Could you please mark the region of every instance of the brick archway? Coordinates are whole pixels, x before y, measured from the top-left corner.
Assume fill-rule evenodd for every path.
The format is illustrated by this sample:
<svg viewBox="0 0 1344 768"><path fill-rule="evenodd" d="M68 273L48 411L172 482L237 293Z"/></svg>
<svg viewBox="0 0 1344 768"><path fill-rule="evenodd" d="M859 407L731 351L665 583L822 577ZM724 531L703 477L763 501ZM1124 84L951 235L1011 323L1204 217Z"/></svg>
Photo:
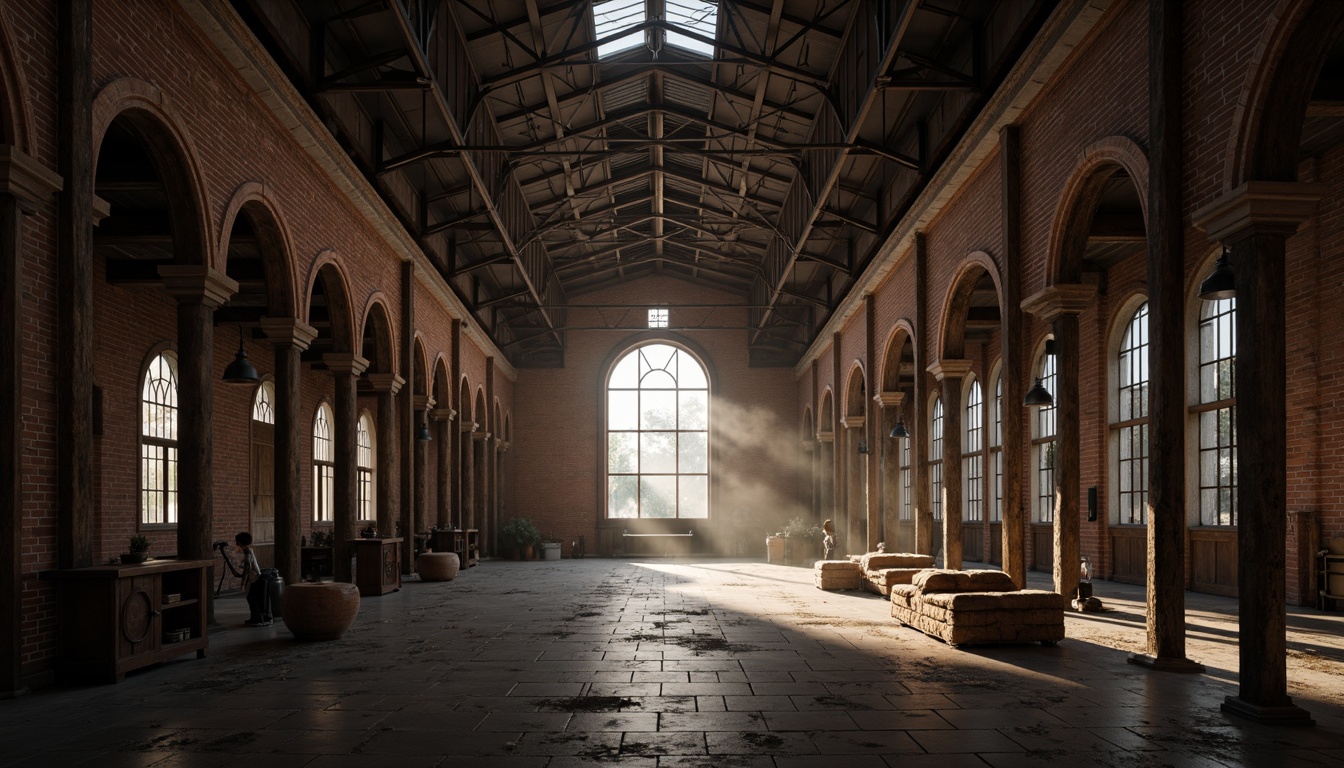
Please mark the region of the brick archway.
<svg viewBox="0 0 1344 768"><path fill-rule="evenodd" d="M1147 192L1149 184L1149 168L1146 150L1126 136L1108 136L1086 147L1079 162L1063 188L1056 209L1050 235L1045 287L1060 284L1074 284L1079 282L1082 261L1092 220L1105 188L1118 171L1125 171L1137 190L1145 226L1149 219Z"/></svg>

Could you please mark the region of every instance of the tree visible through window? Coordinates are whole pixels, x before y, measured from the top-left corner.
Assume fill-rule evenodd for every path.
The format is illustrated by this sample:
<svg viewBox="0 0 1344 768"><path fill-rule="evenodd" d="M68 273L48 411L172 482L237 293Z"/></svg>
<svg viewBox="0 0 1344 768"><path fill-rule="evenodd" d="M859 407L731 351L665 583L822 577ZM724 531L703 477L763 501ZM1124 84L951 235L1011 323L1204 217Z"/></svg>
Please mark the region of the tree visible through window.
<svg viewBox="0 0 1344 768"><path fill-rule="evenodd" d="M708 382L705 370L688 352L668 344L656 343L636 348L623 356L612 369L607 386L607 517L612 518L708 518Z"/></svg>
<svg viewBox="0 0 1344 768"><path fill-rule="evenodd" d="M1199 424L1200 521L1202 525L1233 526L1237 524L1236 496L1237 448L1235 425L1235 362L1237 343L1235 329L1236 299L1202 302L1199 329L1199 404L1196 408Z"/></svg>
<svg viewBox="0 0 1344 768"><path fill-rule="evenodd" d="M1054 522L1055 483L1054 479L1056 444L1056 406L1052 405L1035 408L1033 431L1033 449L1036 468L1035 472L1037 521L1043 523ZM1056 395L1056 364L1054 355L1047 353L1042 358L1038 368L1040 381L1053 399Z"/></svg>
<svg viewBox="0 0 1344 768"><path fill-rule="evenodd" d="M176 355L166 350L151 361L144 375L142 391L141 438L141 523L147 525L169 525L177 523L178 481L178 386L176 375Z"/></svg>

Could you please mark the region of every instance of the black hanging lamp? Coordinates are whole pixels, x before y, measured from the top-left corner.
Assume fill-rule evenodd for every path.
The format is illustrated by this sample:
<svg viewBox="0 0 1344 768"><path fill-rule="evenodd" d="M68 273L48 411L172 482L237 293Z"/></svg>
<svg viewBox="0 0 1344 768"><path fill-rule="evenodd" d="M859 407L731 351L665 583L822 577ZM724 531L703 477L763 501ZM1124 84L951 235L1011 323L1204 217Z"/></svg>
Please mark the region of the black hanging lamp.
<svg viewBox="0 0 1344 768"><path fill-rule="evenodd" d="M239 348L234 359L226 368L221 379L226 383L240 385L254 385L260 382L260 377L257 370L250 362L244 347L243 327L239 325Z"/></svg>
<svg viewBox="0 0 1344 768"><path fill-rule="evenodd" d="M862 455L866 455L869 451L866 441L860 439L857 448L857 452Z"/></svg>
<svg viewBox="0 0 1344 768"><path fill-rule="evenodd" d="M1200 283L1199 298L1206 301L1214 301L1235 298L1235 285L1234 274L1230 259L1230 251L1225 247L1215 263L1214 271Z"/></svg>
<svg viewBox="0 0 1344 768"><path fill-rule="evenodd" d="M898 421L891 430L889 434L889 438L904 439L908 439L910 435L904 424L903 419L898 419Z"/></svg>
<svg viewBox="0 0 1344 768"><path fill-rule="evenodd" d="M1036 377L1033 385L1026 394L1024 400L1024 405L1032 407L1051 407L1054 405L1053 398L1049 391L1043 385L1041 377Z"/></svg>
<svg viewBox="0 0 1344 768"><path fill-rule="evenodd" d="M416 440L422 442L429 442L433 439L430 431L428 427L427 416L426 413L419 426L416 433Z"/></svg>

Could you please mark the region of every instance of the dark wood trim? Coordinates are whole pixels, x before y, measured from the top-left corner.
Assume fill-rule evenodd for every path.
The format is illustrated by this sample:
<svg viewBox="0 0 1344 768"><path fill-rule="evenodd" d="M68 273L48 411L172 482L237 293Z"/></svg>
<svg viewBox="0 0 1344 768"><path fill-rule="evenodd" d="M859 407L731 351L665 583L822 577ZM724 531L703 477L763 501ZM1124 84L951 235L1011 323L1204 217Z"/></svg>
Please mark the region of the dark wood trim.
<svg viewBox="0 0 1344 768"><path fill-rule="evenodd" d="M1080 535L1079 502L1081 467L1081 440L1079 392L1080 382L1080 342L1079 319L1076 314L1065 312L1057 316L1053 323L1057 364L1056 419L1058 447L1055 456L1054 476L1056 491L1056 505L1054 517L1054 581L1056 591L1069 597L1076 591L1080 572Z"/></svg>
<svg viewBox="0 0 1344 768"><path fill-rule="evenodd" d="M1026 585L1025 541L1027 520L1023 501L1029 486L1024 482L1027 452L1023 445L1024 430L1022 332L1023 322L1021 308L1021 152L1019 127L1006 124L1000 131L1001 213L1001 237L1003 280L1003 303L1001 319L1002 401L1005 405L1001 413L1004 457L1003 480L1002 541L1001 545L1003 570L1011 576L1020 588Z"/></svg>
<svg viewBox="0 0 1344 768"><path fill-rule="evenodd" d="M401 264L400 285L400 367L405 383L395 404L398 433L396 441L399 464L399 493L397 517L401 524L400 563L403 574L413 573L415 569L414 536L416 532L417 488L416 474L421 445L415 439L415 392L428 390L423 382L416 382L415 347L415 303L414 298L415 262L405 261Z"/></svg>
<svg viewBox="0 0 1344 768"><path fill-rule="evenodd" d="M0 500L0 558L4 563L0 576L0 697L16 695L24 690L22 679L22 591L23 563L22 530L24 516L22 458L23 305L21 288L23 263L22 234L22 215L17 198L8 194L0 194L0 418L5 423L0 429L0 469L10 480Z"/></svg>
<svg viewBox="0 0 1344 768"><path fill-rule="evenodd" d="M914 402L911 420L906 424L912 439L912 487L916 494L913 514L915 525L915 551L920 554L933 554L933 525L929 468L930 450L925 431L928 427L926 413L928 405L927 358L927 344L929 333L927 328L928 278L928 249L924 232L916 232L914 243L915 274L914 295L916 316L913 342L914 364Z"/></svg>

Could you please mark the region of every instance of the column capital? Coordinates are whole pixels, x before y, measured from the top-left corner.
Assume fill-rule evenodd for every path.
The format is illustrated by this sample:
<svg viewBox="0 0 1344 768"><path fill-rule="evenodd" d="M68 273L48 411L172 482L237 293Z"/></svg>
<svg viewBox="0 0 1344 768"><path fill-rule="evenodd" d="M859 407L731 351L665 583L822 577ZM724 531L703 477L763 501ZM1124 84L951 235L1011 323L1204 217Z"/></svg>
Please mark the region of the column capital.
<svg viewBox="0 0 1344 768"><path fill-rule="evenodd" d="M847 416L842 419L842 424L848 429L858 429L863 428L866 422L866 418L863 416Z"/></svg>
<svg viewBox="0 0 1344 768"><path fill-rule="evenodd" d="M477 423L473 421L462 421L459 426L460 432L465 433L474 433L478 427Z"/></svg>
<svg viewBox="0 0 1344 768"><path fill-rule="evenodd" d="M480 431L482 432L472 432L472 439L476 441L488 441L491 436L491 432Z"/></svg>
<svg viewBox="0 0 1344 768"><path fill-rule="evenodd" d="M366 373L365 377L374 391L381 393L387 392L394 395L398 393L401 388L405 383L405 379L399 375L394 373Z"/></svg>
<svg viewBox="0 0 1344 768"><path fill-rule="evenodd" d="M19 201L20 208L26 213L33 213L44 203L63 188L63 178L58 174L12 145L0 145L0 193L12 195Z"/></svg>
<svg viewBox="0 0 1344 768"><path fill-rule="evenodd" d="M456 417L457 413L454 409L448 408L436 408L429 411L430 418L435 421L442 421L446 422L451 421Z"/></svg>
<svg viewBox="0 0 1344 768"><path fill-rule="evenodd" d="M1022 301L1021 308L1044 322L1052 322L1061 315L1071 314L1078 315L1093 305L1097 286L1082 284L1060 284L1050 286Z"/></svg>
<svg viewBox="0 0 1344 768"><path fill-rule="evenodd" d="M1326 184L1316 183L1284 182L1249 180L1232 190L1221 195L1192 214L1192 222L1216 242L1230 243L1258 233L1270 231L1290 235L1296 232L1299 225L1313 214L1319 201L1328 191Z"/></svg>
<svg viewBox="0 0 1344 768"><path fill-rule="evenodd" d="M436 400L430 395L415 394L412 398L414 409L418 411L428 411L432 410Z"/></svg>
<svg viewBox="0 0 1344 768"><path fill-rule="evenodd" d="M319 331L306 323L295 318L271 317L261 317L260 324L264 334L275 346L288 346L302 350L307 350L317 336Z"/></svg>
<svg viewBox="0 0 1344 768"><path fill-rule="evenodd" d="M828 430L826 431L819 431L817 434L817 441L823 443L834 443L834 435L833 431Z"/></svg>
<svg viewBox="0 0 1344 768"><path fill-rule="evenodd" d="M880 392L872 399L882 408L900 409L903 405L905 394L904 392Z"/></svg>
<svg viewBox="0 0 1344 768"><path fill-rule="evenodd" d="M181 303L200 302L216 309L226 303L238 290L238 283L225 274L203 265L164 264L157 268L167 293Z"/></svg>
<svg viewBox="0 0 1344 768"><path fill-rule="evenodd" d="M340 373L358 376L366 370L369 364L368 360L354 353L344 352L325 353L322 359L328 369L334 373Z"/></svg>
<svg viewBox="0 0 1344 768"><path fill-rule="evenodd" d="M970 373L972 366L971 360L959 359L940 359L928 366L927 371L935 376L936 380L941 381L948 379L962 379Z"/></svg>

